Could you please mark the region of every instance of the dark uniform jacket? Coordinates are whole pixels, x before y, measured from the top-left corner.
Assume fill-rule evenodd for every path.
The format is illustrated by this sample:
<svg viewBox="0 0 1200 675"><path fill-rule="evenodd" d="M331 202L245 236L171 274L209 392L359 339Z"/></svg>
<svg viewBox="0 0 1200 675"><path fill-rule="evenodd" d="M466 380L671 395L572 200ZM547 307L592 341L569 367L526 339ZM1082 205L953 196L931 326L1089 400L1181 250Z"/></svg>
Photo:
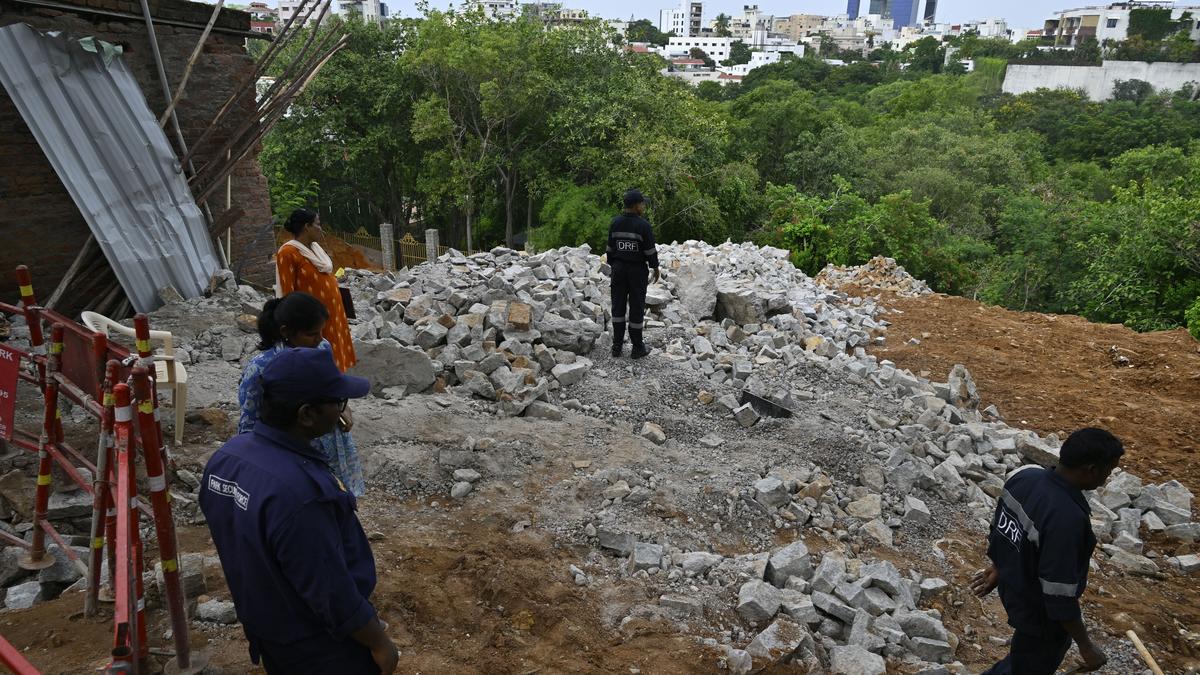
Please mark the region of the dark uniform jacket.
<svg viewBox="0 0 1200 675"><path fill-rule="evenodd" d="M659 262L652 227L645 219L633 214L624 213L615 217L610 224L607 248L607 258L609 263L647 265L651 268L659 268Z"/></svg>
<svg viewBox="0 0 1200 675"><path fill-rule="evenodd" d="M1081 491L1052 470L1030 468L1019 472L1006 482L996 510L989 536L988 555L999 571L999 592L1011 626L1020 631L1035 633L1044 630L1048 624L1081 619L1079 599L1086 587L1090 561L1096 542L1090 523L1090 507Z"/></svg>
<svg viewBox="0 0 1200 675"><path fill-rule="evenodd" d="M346 640L377 614L368 599L376 584L376 569L372 552L355 512L356 500L315 453L312 447L260 421L253 430L231 439L209 461L204 472L199 501L218 552L239 619L255 652L256 639L285 645L320 634Z"/></svg>

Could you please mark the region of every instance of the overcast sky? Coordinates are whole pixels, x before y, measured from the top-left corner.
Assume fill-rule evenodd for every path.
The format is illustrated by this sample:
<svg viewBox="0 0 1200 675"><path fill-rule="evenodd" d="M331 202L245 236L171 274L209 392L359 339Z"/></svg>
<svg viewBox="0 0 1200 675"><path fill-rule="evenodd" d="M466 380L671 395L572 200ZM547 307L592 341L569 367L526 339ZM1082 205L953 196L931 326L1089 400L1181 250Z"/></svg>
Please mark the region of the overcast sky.
<svg viewBox="0 0 1200 675"><path fill-rule="evenodd" d="M959 0L939 0L937 15L939 21L955 22L999 16L1007 20L1010 28L1040 28L1049 14L1054 10L1103 3L1097 0ZM740 14L743 5L757 3L764 13L782 15L805 13L827 15L846 13L846 0L705 0L705 21L721 13ZM611 19L648 18L657 23L659 9L675 6L676 0L572 0L562 0L564 6L588 10L593 15ZM415 12L413 0L382 0L388 5L389 13L410 16ZM449 4L449 0L430 0L433 7L444 8ZM862 0L864 5L870 0Z"/></svg>

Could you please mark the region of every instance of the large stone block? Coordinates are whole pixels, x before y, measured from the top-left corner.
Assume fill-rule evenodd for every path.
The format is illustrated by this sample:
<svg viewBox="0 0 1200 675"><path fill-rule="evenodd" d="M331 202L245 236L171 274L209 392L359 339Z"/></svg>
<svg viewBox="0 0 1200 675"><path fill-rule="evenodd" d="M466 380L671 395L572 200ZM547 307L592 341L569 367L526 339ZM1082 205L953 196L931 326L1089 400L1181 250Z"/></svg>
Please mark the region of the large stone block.
<svg viewBox="0 0 1200 675"><path fill-rule="evenodd" d="M789 577L799 577L808 580L812 575L811 556L804 542L798 540L773 553L769 560L766 573L769 581L778 588L783 588L786 584Z"/></svg>
<svg viewBox="0 0 1200 675"><path fill-rule="evenodd" d="M830 659L831 672L835 675L884 675L886 671L885 661L880 655L872 653L862 647L853 645L835 647L831 650Z"/></svg>
<svg viewBox="0 0 1200 675"><path fill-rule="evenodd" d="M717 283L717 318L729 318L741 325L761 323L765 320L766 316L761 295L753 289L735 282L722 281Z"/></svg>
<svg viewBox="0 0 1200 675"><path fill-rule="evenodd" d="M774 664L787 662L806 643L813 645L813 637L806 627L789 619L779 618L755 637L747 647L746 651L754 658L757 667L768 667Z"/></svg>
<svg viewBox="0 0 1200 675"><path fill-rule="evenodd" d="M390 339L382 339L356 343L357 364L350 370L350 374L367 378L371 383L373 393L378 396L382 394L383 389L395 386L404 386L411 392L421 392L433 385L436 380L433 364L429 357L420 349L405 347Z"/></svg>
<svg viewBox="0 0 1200 675"><path fill-rule="evenodd" d="M756 579L747 582L739 588L737 612L747 622L753 624L762 624L774 617L779 610L782 600L780 591L771 584Z"/></svg>
<svg viewBox="0 0 1200 675"><path fill-rule="evenodd" d="M702 319L713 316L717 302L717 283L711 268L707 262L698 261L685 263L672 273L671 280L680 302L695 319Z"/></svg>

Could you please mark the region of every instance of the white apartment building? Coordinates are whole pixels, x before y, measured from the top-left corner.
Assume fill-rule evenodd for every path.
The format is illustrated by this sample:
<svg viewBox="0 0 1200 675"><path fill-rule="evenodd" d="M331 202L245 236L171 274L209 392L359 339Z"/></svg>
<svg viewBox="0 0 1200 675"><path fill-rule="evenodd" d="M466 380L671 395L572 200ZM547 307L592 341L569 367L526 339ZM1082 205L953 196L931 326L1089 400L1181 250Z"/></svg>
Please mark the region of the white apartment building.
<svg viewBox="0 0 1200 675"><path fill-rule="evenodd" d="M338 0L339 9L339 13L346 17L359 17L366 22L370 22L381 23L386 15L385 7L381 4L380 0Z"/></svg>
<svg viewBox="0 0 1200 675"><path fill-rule="evenodd" d="M698 1L686 0L681 0L680 5L676 8L660 10L659 30L665 33L673 33L677 36L687 37L700 35L702 31L703 3Z"/></svg>
<svg viewBox="0 0 1200 675"><path fill-rule="evenodd" d="M756 53L775 54L776 56L787 53L801 58L805 52L805 46L783 38L768 38L761 35L758 42L729 37L722 38L712 37L670 38L666 47L666 53L671 58L688 56L693 48L700 48L714 61L718 62L728 59L734 42L742 41L753 50L752 59Z"/></svg>
<svg viewBox="0 0 1200 675"><path fill-rule="evenodd" d="M280 24L283 25L290 21L300 8L300 0L280 0L278 7L278 12ZM309 15L308 22L310 24L315 23L322 10L320 3ZM327 11L326 16L331 12L336 13L338 7L334 6ZM324 0L322 4L328 5L331 0ZM306 7L303 13L308 13L309 9Z"/></svg>
<svg viewBox="0 0 1200 675"><path fill-rule="evenodd" d="M1181 6L1168 1L1148 1L1138 2L1119 2L1104 6L1095 6L1059 11L1046 20L1043 32L1044 37L1053 39L1055 45L1073 47L1078 45L1081 40L1093 37L1102 44L1107 40L1123 41L1127 38L1130 24L1130 13L1132 9L1157 7L1171 11L1171 18L1178 21L1184 13L1190 13L1193 21L1189 31L1193 40L1200 40L1200 6Z"/></svg>
<svg viewBox="0 0 1200 675"><path fill-rule="evenodd" d="M1001 17L995 16L985 19L979 19L975 21L968 21L959 25L958 34L962 35L966 33L975 33L984 38L1008 38L1011 34L1008 28L1008 22Z"/></svg>
<svg viewBox="0 0 1200 675"><path fill-rule="evenodd" d="M666 53L671 57L687 56L694 47L702 50L712 59L718 62L728 58L732 43L737 39L728 37L721 38L709 36L710 37L670 37L666 46Z"/></svg>
<svg viewBox="0 0 1200 675"><path fill-rule="evenodd" d="M769 31L774 21L773 17L763 14L757 5L744 5L742 15L730 17L729 28L731 36L746 41L753 39L755 32L760 30ZM716 21L712 20L709 25L716 31Z"/></svg>
<svg viewBox="0 0 1200 675"><path fill-rule="evenodd" d="M760 52L756 51L751 54L751 61L746 64L742 64L731 66L723 66L716 69L722 72L739 77L743 77L756 68L767 65L779 62L783 55L779 52Z"/></svg>
<svg viewBox="0 0 1200 675"><path fill-rule="evenodd" d="M387 7L379 0L339 0L326 11L325 20L335 14L345 17L356 16L365 21L382 22L387 16ZM281 26L290 21L300 8L300 0L280 0L278 7L278 20ZM324 5L330 5L331 0L323 0L322 4L318 4L308 17L307 23L314 24L321 14ZM309 9L305 7L304 13L308 13Z"/></svg>
<svg viewBox="0 0 1200 675"><path fill-rule="evenodd" d="M481 8L485 16L492 18L510 18L516 16L519 11L518 4L513 0L467 0L463 5L463 9L469 9Z"/></svg>
<svg viewBox="0 0 1200 675"><path fill-rule="evenodd" d="M878 14L864 14L850 20L845 14L828 19L817 33L808 35L803 41L814 48L818 48L825 42L832 42L839 50L865 53L886 43L896 44L901 39L904 29L894 29L892 19ZM907 27L910 38L919 35L915 27Z"/></svg>

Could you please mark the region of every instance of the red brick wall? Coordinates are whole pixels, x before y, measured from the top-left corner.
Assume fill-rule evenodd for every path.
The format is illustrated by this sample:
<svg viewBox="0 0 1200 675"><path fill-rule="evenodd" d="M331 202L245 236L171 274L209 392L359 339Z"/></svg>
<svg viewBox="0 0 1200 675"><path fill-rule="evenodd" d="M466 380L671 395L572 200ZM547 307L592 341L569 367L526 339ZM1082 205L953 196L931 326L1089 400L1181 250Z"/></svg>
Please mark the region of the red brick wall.
<svg viewBox="0 0 1200 675"><path fill-rule="evenodd" d="M12 270L19 264L30 265L39 297L48 298L86 239L88 227L4 90L0 86L0 298L12 302L18 296ZM157 116L166 108L144 21L136 18L119 18L36 8L0 0L0 26L22 21L40 30L65 30L80 37L90 35L124 46L123 58L138 81L151 111ZM235 88L253 73L254 64L246 52L244 37L213 31L191 75L185 94L177 109L184 136L191 148ZM266 285L273 284L271 214L266 180L257 161L257 148L233 173L232 203L246 211L234 228L233 265L246 279ZM174 90L213 7L180 0L149 0L154 18L200 24L195 29L156 24L157 36L169 82ZM68 4L141 15L140 4L135 0L59 0ZM225 9L216 26L244 32L249 29L250 14ZM204 145L210 153L217 151L244 116L239 113ZM225 209L226 193L222 187L208 202L216 218ZM252 95L240 106L242 114L253 107ZM210 157L201 153L197 168ZM168 124L168 137L175 140Z"/></svg>

